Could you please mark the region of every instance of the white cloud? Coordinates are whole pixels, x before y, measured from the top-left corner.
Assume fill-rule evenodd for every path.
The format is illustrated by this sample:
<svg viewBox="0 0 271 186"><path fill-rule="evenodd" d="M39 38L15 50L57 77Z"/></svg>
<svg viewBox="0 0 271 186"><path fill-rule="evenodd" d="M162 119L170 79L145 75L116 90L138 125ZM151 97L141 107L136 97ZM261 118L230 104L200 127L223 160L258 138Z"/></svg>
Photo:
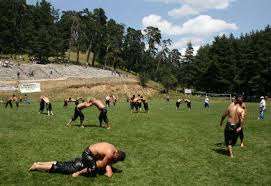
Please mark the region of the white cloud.
<svg viewBox="0 0 271 186"><path fill-rule="evenodd" d="M168 12L168 15L172 17L182 17L188 15L195 15L199 14L199 11L196 10L191 7L192 6L186 5L184 5L180 8L174 9Z"/></svg>
<svg viewBox="0 0 271 186"><path fill-rule="evenodd" d="M182 25L182 33L190 33L198 35L207 35L225 30L237 30L238 28L236 24L232 23L228 23L223 20L218 19L214 19L211 17L207 15L201 15L189 20Z"/></svg>
<svg viewBox="0 0 271 186"><path fill-rule="evenodd" d="M175 42L173 42L173 43L170 47L170 49L178 49L182 54L183 55L184 55L187 47L187 43L190 42L191 42L194 49L194 54L195 56L197 52L200 47L200 46L204 44L204 40L202 38L196 37L186 37L188 38L183 38Z"/></svg>
<svg viewBox="0 0 271 186"><path fill-rule="evenodd" d="M187 4L194 8L199 10L214 9L224 9L228 7L231 1L232 0L182 0L182 2Z"/></svg>
<svg viewBox="0 0 271 186"><path fill-rule="evenodd" d="M191 42L193 46L197 46L202 45L204 41L203 40L202 38L196 37L188 37L184 38L181 38L181 39L177 41L172 44L171 49L178 48L176 49L186 48L188 42Z"/></svg>
<svg viewBox="0 0 271 186"><path fill-rule="evenodd" d="M193 8L195 8L199 10L208 9L223 9L227 8L230 4L232 2L236 0L147 0L145 1L152 2L164 3L167 4L172 3L185 4L189 5Z"/></svg>
<svg viewBox="0 0 271 186"><path fill-rule="evenodd" d="M174 17L180 17L188 15L195 15L199 14L199 12L205 11L211 9L224 9L228 8L231 2L236 1L234 0L147 0L145 1L154 2L158 2L168 4L173 3L182 5L180 8L176 8L168 12L168 15Z"/></svg>
<svg viewBox="0 0 271 186"><path fill-rule="evenodd" d="M182 1L180 0L144 0L148 2L162 3L168 4L171 3L179 3Z"/></svg>
<svg viewBox="0 0 271 186"><path fill-rule="evenodd" d="M164 19L163 20L161 16L158 15L152 14L148 16L147 16L142 19L142 23L144 27L152 26L155 27L159 28L163 34L170 35L177 35L180 31L180 27L172 24L172 23Z"/></svg>
<svg viewBox="0 0 271 186"><path fill-rule="evenodd" d="M190 34L204 36L211 35L214 33L220 32L226 30L237 30L238 28L236 24L232 23L228 23L223 20L218 19L214 19L211 17L207 15L201 15L187 21L181 25L175 25L172 23L164 19L160 16L158 15L152 14L148 16L147 16L142 19L142 23L144 27L151 26L159 28L163 34L168 35L179 35Z"/></svg>

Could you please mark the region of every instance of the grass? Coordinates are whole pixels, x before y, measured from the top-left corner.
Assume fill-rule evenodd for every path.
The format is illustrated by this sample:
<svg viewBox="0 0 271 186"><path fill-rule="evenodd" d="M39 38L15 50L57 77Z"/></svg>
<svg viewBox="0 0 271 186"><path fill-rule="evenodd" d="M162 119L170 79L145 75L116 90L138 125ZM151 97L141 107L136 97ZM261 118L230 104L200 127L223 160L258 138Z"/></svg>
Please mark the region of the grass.
<svg viewBox="0 0 271 186"><path fill-rule="evenodd" d="M81 185L85 184L98 185L195 185L242 185L246 184L257 185L271 185L271 134L270 113L266 113L266 121L257 121L257 104L248 104L248 114L245 131L245 148L241 148L237 145L233 150L235 156L232 160L223 154L223 130L218 126L221 114L224 110L227 104L226 102L218 101L213 104L210 110L203 110L201 102L193 102L192 112L183 108L176 112L173 101L169 104L161 100L152 100L150 104L150 114L138 113L130 113L126 102L120 103L115 107L109 109L109 118L113 126L112 130L98 128L97 109L93 108L84 111L86 118L85 124L91 125L83 129L76 126L65 129L64 125L73 113L73 104L64 110L61 102L53 103L55 116L51 117L38 114L38 102L28 105L21 105L19 110L0 107L0 156L1 160L0 173L0 184L7 185L38 185L42 184L53 185ZM91 144L101 141L107 141L126 151L128 159L115 165L124 171L119 174L115 174L111 179L101 175L94 178L87 178L83 177L75 178L66 175L35 172L29 173L27 170L34 161L67 160L80 155L84 148Z"/></svg>

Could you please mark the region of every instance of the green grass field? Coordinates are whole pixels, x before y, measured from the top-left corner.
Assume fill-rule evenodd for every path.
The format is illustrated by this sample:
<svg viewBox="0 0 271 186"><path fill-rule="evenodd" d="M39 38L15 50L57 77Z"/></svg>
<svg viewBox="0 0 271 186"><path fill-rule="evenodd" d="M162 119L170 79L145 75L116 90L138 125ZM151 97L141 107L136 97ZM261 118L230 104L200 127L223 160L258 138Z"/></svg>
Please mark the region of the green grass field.
<svg viewBox="0 0 271 186"><path fill-rule="evenodd" d="M67 109L63 109L63 102L53 103L55 115L50 117L38 113L38 102L30 105L21 105L20 110L0 108L0 184L7 185L39 185L43 184L50 185L81 185L85 184L94 185L195 185L241 185L245 184L258 185L271 185L271 124L270 112L266 114L266 121L257 121L257 104L248 104L248 113L245 131L245 148L239 148L240 141L233 149L235 157L231 159L224 155L223 134L223 129L219 127L220 116L226 107L226 102L213 103L209 111L202 108L202 103L194 101L192 111L185 110L183 105L180 111L175 111L175 103L168 104L161 100L152 100L150 104L150 113L130 113L126 102L120 103L109 110L109 118L113 126L111 130L99 128L97 119L98 111L94 108L84 111L86 118L85 124L90 126L83 129L77 126L65 129L64 125L72 115L74 106L70 105ZM115 165L115 167L121 169L122 173L115 174L110 178L100 175L94 178L81 177L73 178L67 175L32 172L27 171L31 164L35 161L62 160L68 160L81 155L83 149L89 145L101 141L107 141L126 151L127 157L125 161ZM79 120L75 124L79 124Z"/></svg>

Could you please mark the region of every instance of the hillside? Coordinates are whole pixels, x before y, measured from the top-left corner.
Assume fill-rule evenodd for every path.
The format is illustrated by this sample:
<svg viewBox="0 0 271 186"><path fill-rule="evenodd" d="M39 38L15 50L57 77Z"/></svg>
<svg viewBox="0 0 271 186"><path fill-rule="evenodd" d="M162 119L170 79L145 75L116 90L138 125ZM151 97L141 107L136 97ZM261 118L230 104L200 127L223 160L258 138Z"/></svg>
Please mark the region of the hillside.
<svg viewBox="0 0 271 186"><path fill-rule="evenodd" d="M0 90L2 88L2 92L0 91L1 96L6 95L11 93L3 90L8 87L8 89L17 86L18 82L41 82L42 93L56 99L61 99L70 96L74 97L79 96L90 96L103 97L109 94L115 94L122 97L128 96L139 93L147 96L151 96L157 91L153 88L148 87L144 88L139 85L139 82L137 77L130 74L95 68L76 65L72 65L50 64L46 65L34 64L27 64L17 65L10 63L8 65L3 63L0 68ZM38 96L41 94L33 94Z"/></svg>

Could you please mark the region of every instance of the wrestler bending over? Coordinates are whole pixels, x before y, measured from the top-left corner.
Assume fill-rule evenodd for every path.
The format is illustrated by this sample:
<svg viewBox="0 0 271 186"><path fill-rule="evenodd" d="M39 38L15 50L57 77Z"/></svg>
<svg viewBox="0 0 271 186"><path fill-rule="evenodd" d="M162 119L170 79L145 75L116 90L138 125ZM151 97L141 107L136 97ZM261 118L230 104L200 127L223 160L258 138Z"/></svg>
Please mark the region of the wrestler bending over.
<svg viewBox="0 0 271 186"><path fill-rule="evenodd" d="M111 166L119 161L124 161L126 154L122 151L118 150L115 146L109 143L105 142L100 142L102 143L98 143L88 146L84 151L80 157L70 161L60 162L61 161L41 162L36 162L30 167L29 171L46 171L50 173L72 174L73 177L77 177L81 175L88 175L95 176L97 173L102 171L105 172L105 176L112 177L114 168Z"/></svg>
<svg viewBox="0 0 271 186"><path fill-rule="evenodd" d="M79 116L80 120L80 124L83 129L84 127L83 123L84 121L84 117L85 119L83 112L82 114L82 110L87 108L91 106L92 104L92 102L88 101L81 103L75 106L74 113L73 117L70 120L66 125L67 127L72 125L70 124L77 119Z"/></svg>
<svg viewBox="0 0 271 186"><path fill-rule="evenodd" d="M98 107L97 108L100 112L98 119L99 118L100 127L102 127L102 125L103 121L106 125L106 128L109 129L111 128L107 115L107 109L103 102L101 100L93 98L94 99L90 99L89 102L91 104L90 106L94 105L94 106Z"/></svg>

